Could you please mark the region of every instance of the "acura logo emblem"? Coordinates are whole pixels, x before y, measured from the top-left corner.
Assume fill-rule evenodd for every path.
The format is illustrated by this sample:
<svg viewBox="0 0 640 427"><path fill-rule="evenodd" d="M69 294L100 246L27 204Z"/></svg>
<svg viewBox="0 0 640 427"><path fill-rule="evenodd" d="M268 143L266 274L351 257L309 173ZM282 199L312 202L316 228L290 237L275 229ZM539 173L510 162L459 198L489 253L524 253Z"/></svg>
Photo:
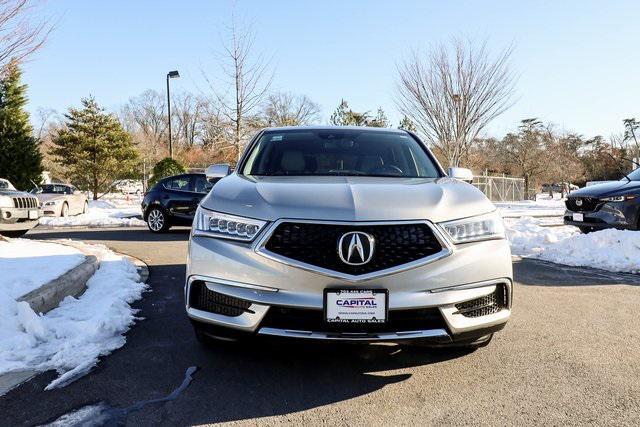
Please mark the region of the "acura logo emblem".
<svg viewBox="0 0 640 427"><path fill-rule="evenodd" d="M347 232L339 239L338 246L338 254L341 260L346 264L355 266L367 264L372 259L374 252L375 239L372 235L362 232Z"/></svg>
<svg viewBox="0 0 640 427"><path fill-rule="evenodd" d="M582 206L583 204L583 203L582 199L578 198L576 200L576 205L578 206Z"/></svg>

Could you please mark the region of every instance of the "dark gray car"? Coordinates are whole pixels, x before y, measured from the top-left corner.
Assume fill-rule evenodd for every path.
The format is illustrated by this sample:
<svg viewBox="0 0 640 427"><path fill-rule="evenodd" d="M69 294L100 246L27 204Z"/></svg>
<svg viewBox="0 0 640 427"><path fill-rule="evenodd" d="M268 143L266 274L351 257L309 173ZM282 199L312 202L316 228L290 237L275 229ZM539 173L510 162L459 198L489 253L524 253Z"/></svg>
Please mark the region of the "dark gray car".
<svg viewBox="0 0 640 427"><path fill-rule="evenodd" d="M619 181L600 184L588 187L572 192L566 200L567 209L564 216L564 224L578 226L582 232L586 232L608 228L640 230L640 167L634 171Z"/></svg>

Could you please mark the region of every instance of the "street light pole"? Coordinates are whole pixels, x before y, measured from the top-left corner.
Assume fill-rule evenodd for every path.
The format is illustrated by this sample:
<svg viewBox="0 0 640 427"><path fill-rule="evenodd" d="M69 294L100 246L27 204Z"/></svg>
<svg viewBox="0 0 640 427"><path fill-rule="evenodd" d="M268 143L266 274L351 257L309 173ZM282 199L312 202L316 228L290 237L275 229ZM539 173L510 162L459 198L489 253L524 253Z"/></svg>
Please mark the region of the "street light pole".
<svg viewBox="0 0 640 427"><path fill-rule="evenodd" d="M167 97L168 119L169 143L169 158L173 158L172 136L171 125L171 114L170 87L169 80L173 78L179 78L180 76L177 70L173 70L175 71L170 71L167 75L166 79L167 91Z"/></svg>

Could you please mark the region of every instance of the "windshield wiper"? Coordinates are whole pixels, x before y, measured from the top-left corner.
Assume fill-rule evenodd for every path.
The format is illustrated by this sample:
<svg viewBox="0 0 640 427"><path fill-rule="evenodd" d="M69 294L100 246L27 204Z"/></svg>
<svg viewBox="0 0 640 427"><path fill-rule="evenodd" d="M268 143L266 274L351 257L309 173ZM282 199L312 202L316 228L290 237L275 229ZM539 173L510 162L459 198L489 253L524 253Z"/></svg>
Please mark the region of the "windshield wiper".
<svg viewBox="0 0 640 427"><path fill-rule="evenodd" d="M327 172L326 171L326 175L333 176L365 176L368 174L367 173L359 171L351 170L331 170Z"/></svg>

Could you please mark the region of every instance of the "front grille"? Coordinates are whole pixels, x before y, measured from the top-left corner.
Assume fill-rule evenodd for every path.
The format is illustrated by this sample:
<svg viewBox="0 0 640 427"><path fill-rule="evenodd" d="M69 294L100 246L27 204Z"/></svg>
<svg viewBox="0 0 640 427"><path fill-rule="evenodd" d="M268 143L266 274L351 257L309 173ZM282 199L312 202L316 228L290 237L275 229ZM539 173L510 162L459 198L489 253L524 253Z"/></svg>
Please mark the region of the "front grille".
<svg viewBox="0 0 640 427"><path fill-rule="evenodd" d="M439 329L446 329L446 325L439 310L435 308L428 308L404 310L389 310L387 322L381 324L343 323L334 324L325 322L323 310L317 310L272 306L268 311L260 326L282 329L321 332L344 332L357 333L394 332Z"/></svg>
<svg viewBox="0 0 640 427"><path fill-rule="evenodd" d="M597 198L587 197L568 197L565 203L568 210L576 212L589 212L594 211L600 209L601 203Z"/></svg>
<svg viewBox="0 0 640 427"><path fill-rule="evenodd" d="M22 209L33 208L37 208L39 204L38 199L34 197L12 197L15 209L16 208Z"/></svg>
<svg viewBox="0 0 640 427"><path fill-rule="evenodd" d="M241 299L222 294L209 290L203 282L195 281L190 285L189 306L193 308L217 314L233 317L237 317L246 312L253 313L249 308L251 306L251 302Z"/></svg>
<svg viewBox="0 0 640 427"><path fill-rule="evenodd" d="M496 289L492 294L479 298L454 305L458 309L457 314L461 314L466 317L470 317L474 318L493 314L508 306L508 298L505 285L497 285Z"/></svg>
<svg viewBox="0 0 640 427"><path fill-rule="evenodd" d="M333 271L354 275L361 275L397 266L421 259L440 252L442 248L430 227L423 223L374 225L355 225L284 222L278 226L269 239L265 247L269 251L287 258ZM345 264L340 258L338 252L338 242L346 232L359 231L372 235L375 240L375 247L372 259L367 264L356 266Z"/></svg>

